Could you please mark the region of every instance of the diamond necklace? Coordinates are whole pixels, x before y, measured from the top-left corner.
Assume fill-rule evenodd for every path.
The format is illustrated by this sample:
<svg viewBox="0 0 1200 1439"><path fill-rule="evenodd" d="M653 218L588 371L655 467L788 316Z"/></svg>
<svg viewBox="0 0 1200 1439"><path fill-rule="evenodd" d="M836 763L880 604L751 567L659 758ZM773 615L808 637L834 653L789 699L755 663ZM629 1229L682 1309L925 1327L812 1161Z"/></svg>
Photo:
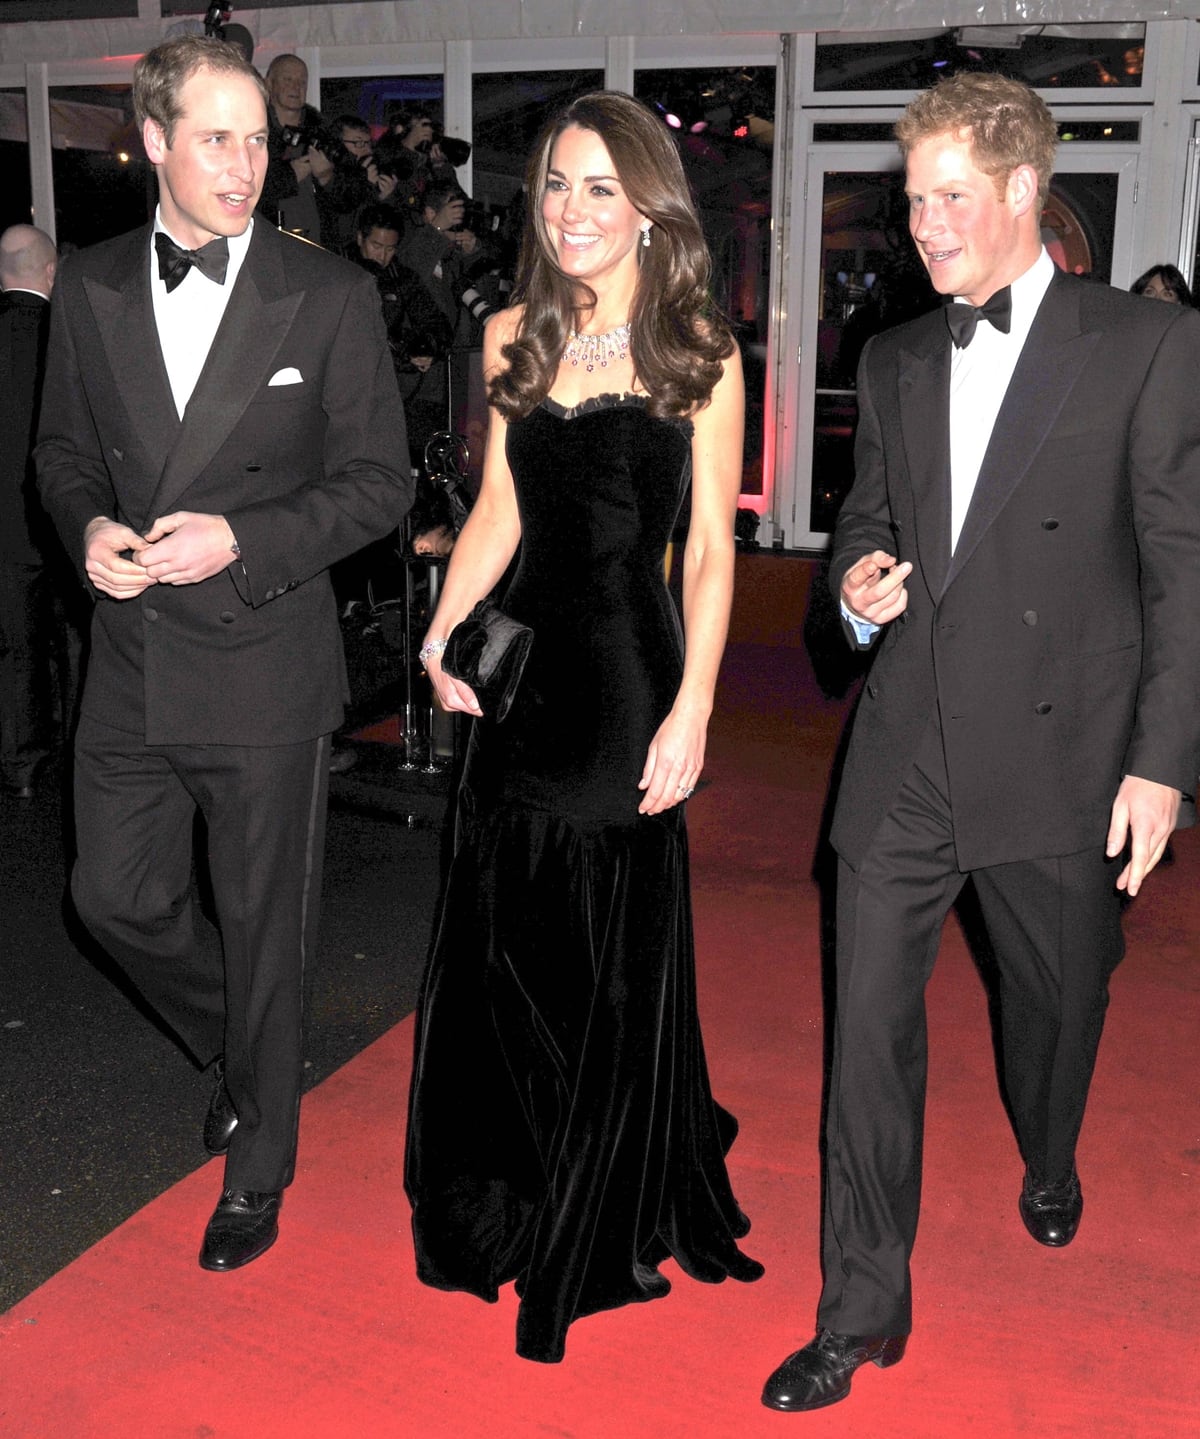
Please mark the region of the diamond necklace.
<svg viewBox="0 0 1200 1439"><path fill-rule="evenodd" d="M575 368L582 364L587 372L591 372L597 367L606 368L610 361L624 361L628 355L631 326L627 322L603 334L581 334L572 329L561 357Z"/></svg>

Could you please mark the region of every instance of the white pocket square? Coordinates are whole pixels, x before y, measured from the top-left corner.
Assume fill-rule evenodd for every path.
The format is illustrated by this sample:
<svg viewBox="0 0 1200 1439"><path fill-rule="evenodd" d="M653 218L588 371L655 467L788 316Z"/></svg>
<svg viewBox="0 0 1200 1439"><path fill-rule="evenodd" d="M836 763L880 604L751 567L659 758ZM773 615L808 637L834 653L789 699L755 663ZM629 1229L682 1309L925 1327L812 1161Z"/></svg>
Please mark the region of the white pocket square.
<svg viewBox="0 0 1200 1439"><path fill-rule="evenodd" d="M268 387L298 384L303 382L299 370L293 367L287 367L276 372L270 379L268 383Z"/></svg>

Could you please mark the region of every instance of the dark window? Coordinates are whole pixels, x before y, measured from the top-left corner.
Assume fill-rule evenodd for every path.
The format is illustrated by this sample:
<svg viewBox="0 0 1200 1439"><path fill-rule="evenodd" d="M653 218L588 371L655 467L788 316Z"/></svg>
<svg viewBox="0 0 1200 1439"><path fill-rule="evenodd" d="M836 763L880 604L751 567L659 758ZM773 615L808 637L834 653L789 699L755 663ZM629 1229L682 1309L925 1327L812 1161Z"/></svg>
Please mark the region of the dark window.
<svg viewBox="0 0 1200 1439"><path fill-rule="evenodd" d="M1108 25L1042 25L962 26L883 41L848 41L839 35L817 37L814 85L819 92L909 91L925 88L942 76L969 71L993 71L1023 80L1039 89L1138 88L1142 83L1145 25L1140 22Z"/></svg>

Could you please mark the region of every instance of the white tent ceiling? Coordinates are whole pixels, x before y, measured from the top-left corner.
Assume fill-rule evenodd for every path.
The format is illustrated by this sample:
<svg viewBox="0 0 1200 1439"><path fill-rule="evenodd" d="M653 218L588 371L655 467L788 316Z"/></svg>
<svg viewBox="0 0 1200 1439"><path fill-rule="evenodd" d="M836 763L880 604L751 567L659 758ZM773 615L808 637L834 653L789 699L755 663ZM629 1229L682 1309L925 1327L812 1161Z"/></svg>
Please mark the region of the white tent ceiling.
<svg viewBox="0 0 1200 1439"><path fill-rule="evenodd" d="M1022 26L1141 21L1200 16L1200 0L1167 0L1141 5L1122 0L900 0L671 0L358 0L358 4L233 6L233 18L271 48L504 39L561 39L616 36L758 35L797 31L887 32L969 24ZM138 53L157 41L182 14L203 15L203 0L190 1L186 9L156 0L138 0L138 19L50 21L23 17L21 23L0 24L0 64ZM62 12L55 0L0 0L0 21L17 6L33 6L47 16Z"/></svg>

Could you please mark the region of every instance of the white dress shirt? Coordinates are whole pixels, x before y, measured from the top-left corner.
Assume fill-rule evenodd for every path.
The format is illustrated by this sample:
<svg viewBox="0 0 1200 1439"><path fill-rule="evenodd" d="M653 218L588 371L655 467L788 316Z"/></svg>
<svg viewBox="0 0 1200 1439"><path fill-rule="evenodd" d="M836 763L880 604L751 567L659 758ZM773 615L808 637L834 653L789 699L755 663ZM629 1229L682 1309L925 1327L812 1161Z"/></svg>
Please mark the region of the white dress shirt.
<svg viewBox="0 0 1200 1439"><path fill-rule="evenodd" d="M245 233L228 239L229 261L224 284L219 285L193 266L179 285L168 295L164 281L159 278L158 259L152 235L148 259L151 269L151 294L158 337L176 408L181 419L202 371L248 249L254 222L253 218ZM164 226L159 208L155 216L154 233L167 233L177 244L182 243Z"/></svg>
<svg viewBox="0 0 1200 1439"><path fill-rule="evenodd" d="M1054 276L1054 263L1043 246L1035 263L1011 284L1012 308L1010 331L1006 334L981 317L971 343L965 348L954 347L947 330L947 342L952 345L949 411L951 487L951 554L957 544L998 414L1040 304ZM842 616L851 624L859 644L867 644L879 627L850 612L843 599L840 605Z"/></svg>
<svg viewBox="0 0 1200 1439"><path fill-rule="evenodd" d="M1011 285L1012 309L1010 333L1005 334L981 317L971 344L964 348L952 347L949 412L951 488L951 554L956 547L999 411L1039 307L1054 274L1054 264L1044 247L1033 265Z"/></svg>

